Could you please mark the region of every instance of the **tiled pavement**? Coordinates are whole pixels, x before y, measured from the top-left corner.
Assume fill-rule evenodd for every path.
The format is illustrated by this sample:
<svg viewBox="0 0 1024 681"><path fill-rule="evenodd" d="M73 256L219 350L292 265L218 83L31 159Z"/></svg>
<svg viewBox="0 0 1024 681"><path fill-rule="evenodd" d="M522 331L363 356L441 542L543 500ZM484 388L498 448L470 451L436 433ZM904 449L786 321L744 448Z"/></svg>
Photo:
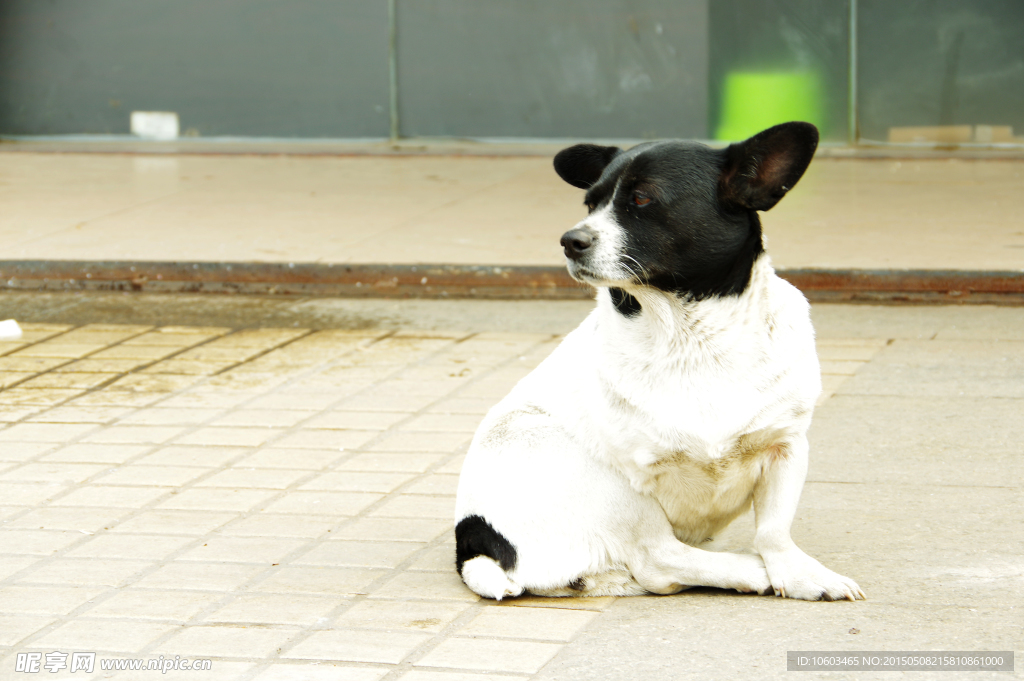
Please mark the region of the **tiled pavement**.
<svg viewBox="0 0 1024 681"><path fill-rule="evenodd" d="M453 497L463 453L482 414L552 350L560 339L548 334L519 334L170 327L29 324L21 342L0 342L0 678L81 678L67 669L30 675L14 672L17 652L97 652L99 659L211 658L213 679L442 681L523 678L534 675L612 603L613 599L518 599L499 604L482 601L464 587L453 570ZM871 339L820 341L827 397L886 343ZM146 679L157 672L101 672L98 662L93 678ZM172 671L159 678L194 678L196 672Z"/></svg>

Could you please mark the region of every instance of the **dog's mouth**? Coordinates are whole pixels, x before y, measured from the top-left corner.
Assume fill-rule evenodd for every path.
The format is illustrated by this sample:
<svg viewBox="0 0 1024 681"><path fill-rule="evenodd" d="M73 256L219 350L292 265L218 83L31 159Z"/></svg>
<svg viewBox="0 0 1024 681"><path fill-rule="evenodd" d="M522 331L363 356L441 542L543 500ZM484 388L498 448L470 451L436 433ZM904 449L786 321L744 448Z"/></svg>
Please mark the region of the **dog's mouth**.
<svg viewBox="0 0 1024 681"><path fill-rule="evenodd" d="M634 277L625 272L617 272L613 273L599 272L577 261L569 259L567 265L569 275L578 282L598 287L611 287L626 286L637 283Z"/></svg>

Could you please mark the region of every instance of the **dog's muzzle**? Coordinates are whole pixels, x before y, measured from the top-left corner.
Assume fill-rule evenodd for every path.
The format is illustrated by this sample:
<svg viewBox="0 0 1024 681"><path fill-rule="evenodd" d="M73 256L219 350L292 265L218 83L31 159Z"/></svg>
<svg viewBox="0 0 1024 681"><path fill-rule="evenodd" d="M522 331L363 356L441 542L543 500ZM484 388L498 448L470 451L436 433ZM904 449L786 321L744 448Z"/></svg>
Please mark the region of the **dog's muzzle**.
<svg viewBox="0 0 1024 681"><path fill-rule="evenodd" d="M592 232L586 229L576 228L565 233L561 238L560 242L563 247L565 256L574 261L582 259L590 253L593 246L598 237Z"/></svg>

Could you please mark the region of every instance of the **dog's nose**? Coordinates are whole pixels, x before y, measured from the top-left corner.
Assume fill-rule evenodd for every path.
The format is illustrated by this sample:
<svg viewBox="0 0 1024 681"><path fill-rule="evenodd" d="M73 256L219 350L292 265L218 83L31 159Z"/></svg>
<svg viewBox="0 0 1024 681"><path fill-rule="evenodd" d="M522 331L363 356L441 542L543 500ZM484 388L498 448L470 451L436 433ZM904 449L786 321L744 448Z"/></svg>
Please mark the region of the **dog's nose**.
<svg viewBox="0 0 1024 681"><path fill-rule="evenodd" d="M595 240L595 236L587 230L583 229L574 229L565 233L561 238L560 242L563 247L566 257L573 259L577 259L586 254L593 244Z"/></svg>

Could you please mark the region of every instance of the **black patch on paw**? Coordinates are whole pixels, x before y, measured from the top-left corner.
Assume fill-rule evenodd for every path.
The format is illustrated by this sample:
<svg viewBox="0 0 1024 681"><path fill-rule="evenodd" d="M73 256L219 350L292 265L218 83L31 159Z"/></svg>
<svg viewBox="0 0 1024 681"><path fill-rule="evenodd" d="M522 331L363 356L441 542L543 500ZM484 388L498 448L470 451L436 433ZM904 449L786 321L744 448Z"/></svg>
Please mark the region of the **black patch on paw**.
<svg viewBox="0 0 1024 681"><path fill-rule="evenodd" d="M581 576L575 580L571 582L567 585L569 589L574 591L581 592L585 590L587 586L585 577Z"/></svg>
<svg viewBox="0 0 1024 681"><path fill-rule="evenodd" d="M614 307L619 313L628 318L639 315L642 311L642 307L635 297L619 288L610 288L609 291Z"/></svg>
<svg viewBox="0 0 1024 681"><path fill-rule="evenodd" d="M455 529L456 543L456 563L457 571L461 576L464 563L478 556L486 556L498 562L501 568L506 571L513 569L517 561L517 552L514 546L499 532L492 527L482 516L472 515L460 520Z"/></svg>

